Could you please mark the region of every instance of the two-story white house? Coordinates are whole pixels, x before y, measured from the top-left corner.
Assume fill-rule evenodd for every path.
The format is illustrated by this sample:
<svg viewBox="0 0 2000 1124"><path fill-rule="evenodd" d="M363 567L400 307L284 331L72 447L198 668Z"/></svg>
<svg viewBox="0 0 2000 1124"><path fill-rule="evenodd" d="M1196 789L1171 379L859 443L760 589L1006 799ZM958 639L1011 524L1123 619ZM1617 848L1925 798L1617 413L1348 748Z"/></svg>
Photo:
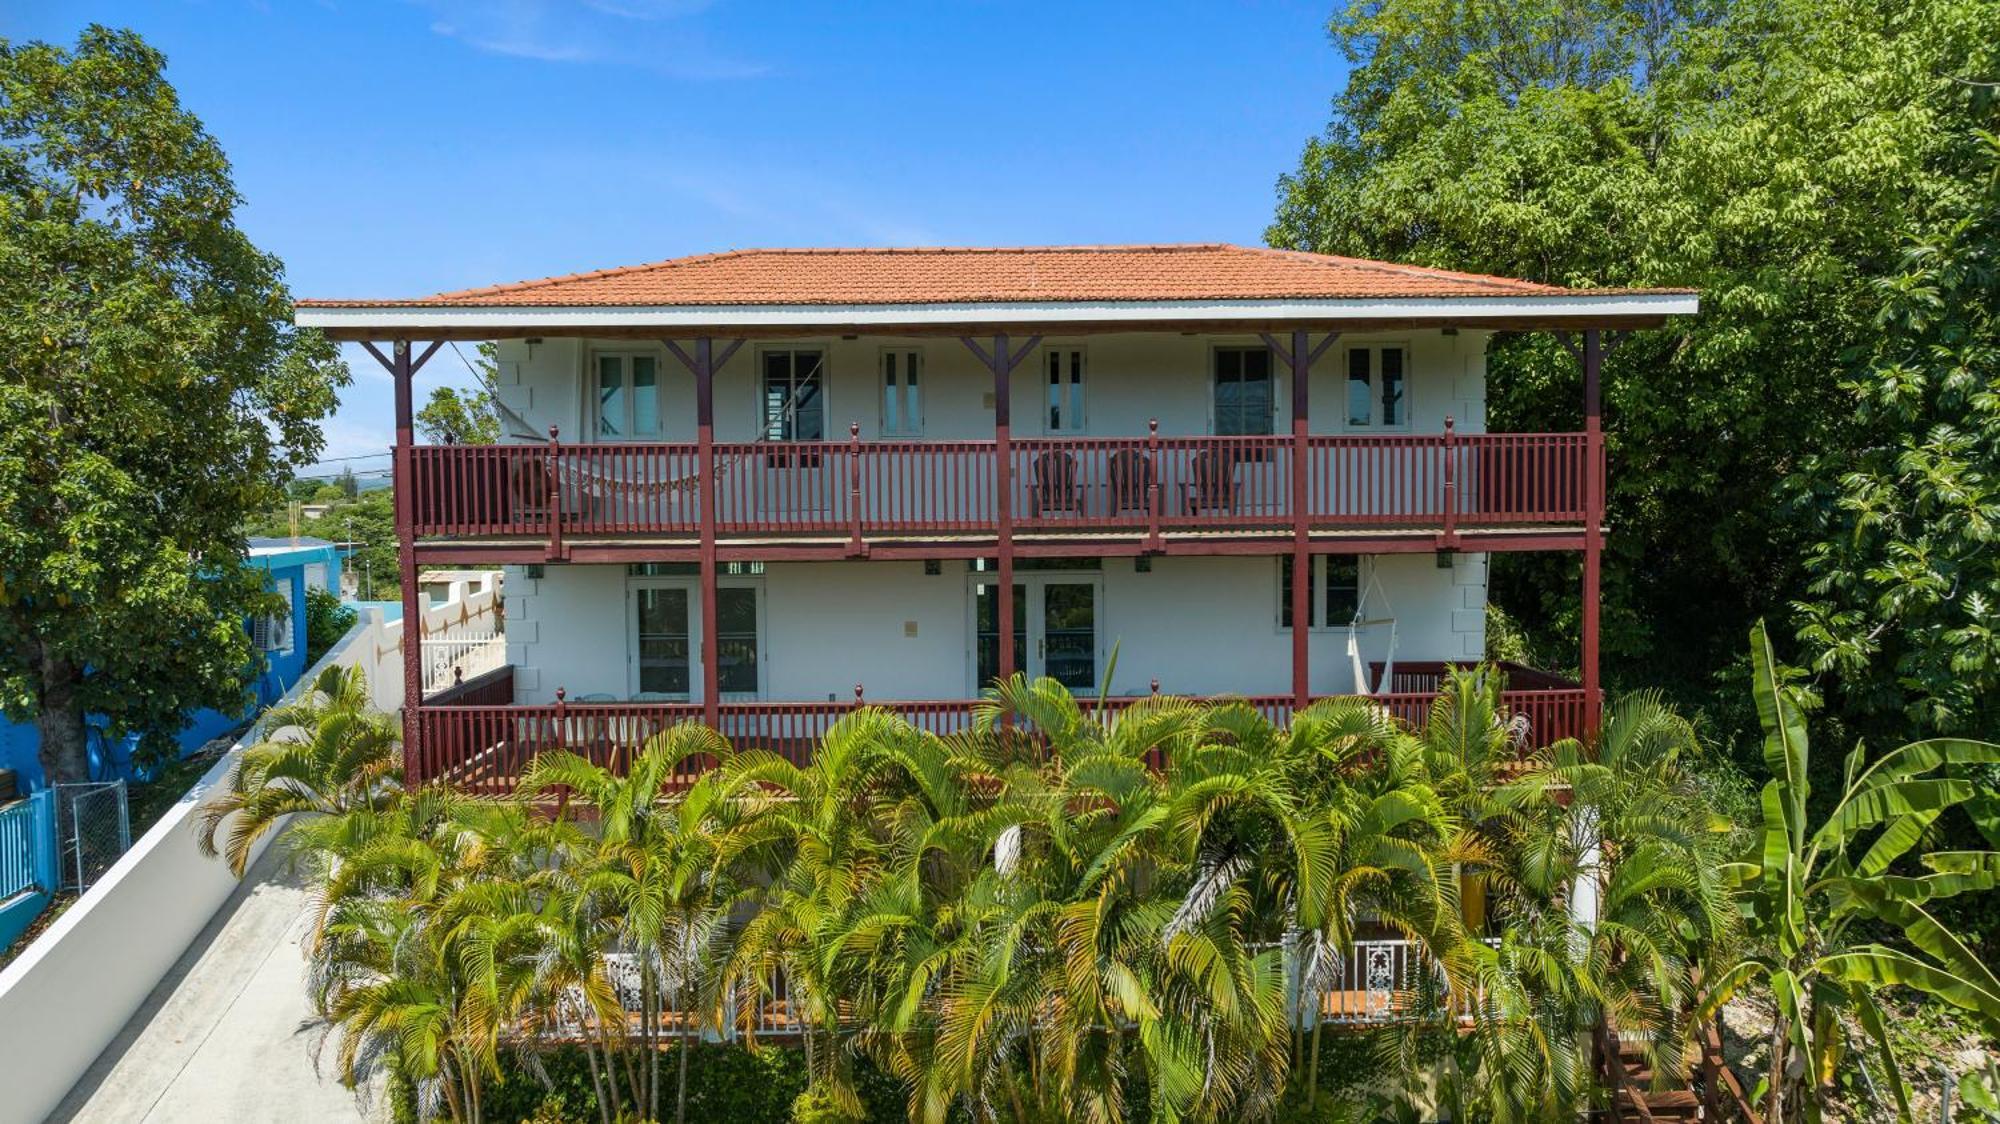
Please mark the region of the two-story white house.
<svg viewBox="0 0 2000 1124"><path fill-rule="evenodd" d="M1488 558L1505 550L1579 551L1584 557L1582 683L1511 668L1508 699L1542 739L1587 730L1596 716L1596 596L1604 487L1597 387L1602 335L1696 311L1686 291L1587 290L1320 255L1221 245L1093 247L737 251L404 300L301 301L297 322L366 344L397 380L396 492L407 598L418 566L505 565L508 669L405 710L410 774L503 785L537 749L560 743L614 761L667 722L701 718L740 742L798 751L859 698L896 707L938 731L964 722L981 688L1000 675L1052 676L1082 694L1246 695L1276 715L1320 695L1369 693L1414 718L1442 666L1483 657ZM1488 434L1485 352L1500 331L1558 331L1578 357L1581 431ZM409 380L444 340L499 340L500 445L414 446Z"/></svg>

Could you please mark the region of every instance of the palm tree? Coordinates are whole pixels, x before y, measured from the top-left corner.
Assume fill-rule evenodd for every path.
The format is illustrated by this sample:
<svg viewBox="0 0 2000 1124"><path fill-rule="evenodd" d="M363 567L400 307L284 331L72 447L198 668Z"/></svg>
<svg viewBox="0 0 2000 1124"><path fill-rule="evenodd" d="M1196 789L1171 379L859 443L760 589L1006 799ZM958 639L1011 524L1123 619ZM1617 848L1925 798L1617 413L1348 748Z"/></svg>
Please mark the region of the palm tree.
<svg viewBox="0 0 2000 1124"><path fill-rule="evenodd" d="M684 1116L687 1050L696 1006L687 1002L700 990L700 969L728 901L706 816L723 808L709 780L695 785L690 799L672 799L689 760L705 756L727 758L731 748L717 732L692 723L673 726L649 738L622 777L567 750L538 755L519 785L518 798L531 802L558 788L589 806L598 817L597 851L591 871L580 880L578 907L599 910L636 971L641 995L640 1047L645 1051L646 1077L631 1089L637 1112L657 1119L659 1106L659 1058L664 1039L664 1004L674 1004L680 1036L680 1086L677 1095L677 1120Z"/></svg>
<svg viewBox="0 0 2000 1124"><path fill-rule="evenodd" d="M875 708L858 708L834 724L821 739L810 762L802 766L765 751L741 751L725 762L721 784L742 806L742 819L725 835L717 857L756 890L756 909L736 933L718 982L726 992L746 997L745 1012L756 1011L782 979L791 1013L800 1022L813 1092L851 1115L863 1112L852 1078L842 1006L857 978L845 958L853 919L876 888L895 874L892 809L916 784L941 782L934 739L895 714Z"/></svg>
<svg viewBox="0 0 2000 1124"><path fill-rule="evenodd" d="M2000 744L1938 738L1904 745L1870 761L1860 744L1849 754L1833 808L1817 829L1808 826L1809 754L1803 701L1774 653L1760 621L1750 632L1756 701L1765 736L1764 758L1773 776L1762 792L1763 823L1753 849L1730 869L1741 888L1749 932L1748 952L1718 971L1695 1016L1707 1020L1746 983L1764 981L1778 1006L1770 1035L1767 1120L1820 1120L1822 1094L1847 1050L1844 1024L1849 1017L1864 1027L1903 1117L1909 1117L1908 1095L1878 996L1885 986L1902 986L1962 1008L1991 1036L2000 1035L2000 980L1963 939L1930 913L1927 903L1962 893L1989 891L2000 883L2000 851L1953 851L1907 856L1954 806L1991 815L1994 799L1966 770L2000 763ZM1868 938L1883 927L1901 931L1905 945L1891 947Z"/></svg>
<svg viewBox="0 0 2000 1124"><path fill-rule="evenodd" d="M359 668L326 667L298 702L268 711L260 724L267 738L245 749L223 782L223 791L203 805L199 813L197 842L205 856L218 854L217 836L227 822L227 835L220 849L234 875L241 877L258 842L288 817L338 816L355 809L379 809L395 801L401 787L400 737L393 717L373 711L366 680Z"/></svg>
<svg viewBox="0 0 2000 1124"><path fill-rule="evenodd" d="M1016 678L996 684L958 755L997 795L984 814L983 863L953 916L955 940L938 940L933 1029L915 1070L914 1113L935 1120L954 1096L967 1096L988 1115L1004 1106L1015 1119L1122 1120L1127 1075L1143 1071L1156 1118L1213 1117L1266 1111L1281 1088L1288 1037L1283 950L1256 938L1270 927L1257 882L1243 877L1246 848L1221 838L1240 808L1260 806L1258 754L1233 743L1228 723L1212 721L1210 707L1176 698L1140 700L1114 714L1101 696L1093 715L1055 681Z"/></svg>
<svg viewBox="0 0 2000 1124"><path fill-rule="evenodd" d="M1498 1121L1533 1120L1572 1114L1593 1094L1590 1036L1600 1024L1645 1035L1660 1081L1684 1072L1681 1048L1698 965L1730 942L1734 924L1720 870L1720 834L1682 763L1696 748L1691 729L1651 695L1632 696L1611 710L1594 748L1566 739L1520 762L1499 719L1497 684L1480 672L1458 672L1449 678L1423 732L1424 754L1458 807L1466 835L1455 848L1464 875L1482 880L1497 940L1462 940L1445 952L1450 973L1462 993L1473 995L1470 1071L1458 1070L1456 1095Z"/></svg>

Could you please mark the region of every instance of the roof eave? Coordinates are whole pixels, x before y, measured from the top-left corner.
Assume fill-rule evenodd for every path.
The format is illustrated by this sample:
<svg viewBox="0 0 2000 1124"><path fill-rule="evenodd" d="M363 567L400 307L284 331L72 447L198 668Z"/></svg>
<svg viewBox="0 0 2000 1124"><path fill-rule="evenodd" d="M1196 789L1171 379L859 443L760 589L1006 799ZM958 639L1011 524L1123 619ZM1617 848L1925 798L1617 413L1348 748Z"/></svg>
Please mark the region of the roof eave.
<svg viewBox="0 0 2000 1124"><path fill-rule="evenodd" d="M678 336L708 334L781 335L843 333L952 335L985 330L1026 329L1047 332L1153 331L1196 328L1256 329L1307 325L1354 330L1376 326L1487 327L1503 329L1655 327L1671 316L1696 314L1700 302L1694 293L1581 292L1546 295L1238 300L992 302L919 304L701 305L631 306L605 305L450 305L420 302L402 304L317 302L300 306L294 315L298 326L319 329L336 339L429 338L486 339L531 336Z"/></svg>

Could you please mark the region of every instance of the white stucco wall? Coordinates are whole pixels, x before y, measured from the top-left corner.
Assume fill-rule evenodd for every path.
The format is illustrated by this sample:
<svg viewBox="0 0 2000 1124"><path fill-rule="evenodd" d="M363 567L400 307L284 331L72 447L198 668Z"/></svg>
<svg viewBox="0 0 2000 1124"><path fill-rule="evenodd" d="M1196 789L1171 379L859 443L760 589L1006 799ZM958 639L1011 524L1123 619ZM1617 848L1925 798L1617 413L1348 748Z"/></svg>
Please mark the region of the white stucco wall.
<svg viewBox="0 0 2000 1124"><path fill-rule="evenodd" d="M992 376L957 339L864 338L747 342L717 376L716 437L724 441L754 440L763 422L757 389L758 353L763 348L816 347L826 352L826 439L844 439L850 422L859 422L863 438L877 437L880 427L879 358L883 348L915 348L923 353L925 439L985 439L993 433ZM1086 435L1144 436L1149 418L1158 418L1163 437L1210 434L1212 351L1217 346L1261 346L1256 335L1131 334L1048 339L1043 346L1083 347L1086 352ZM1396 432L1437 433L1449 414L1463 433L1484 432L1484 357L1488 333L1468 329L1453 335L1432 331L1343 335L1314 365L1310 384L1313 433L1381 432L1344 426L1344 385L1348 347L1407 346L1410 425ZM586 360L597 350L648 353L657 359L662 441L695 440L693 377L659 344L550 338L531 344L516 339L500 343L498 384L502 402L531 423L538 440L553 422L566 440L586 440ZM1031 437L1044 431L1045 359L1037 353L1013 375L1014 433ZM1274 433L1289 431L1290 374L1280 370L1275 388Z"/></svg>
<svg viewBox="0 0 2000 1124"><path fill-rule="evenodd" d="M772 563L760 577L722 579L759 587L763 628L761 667L763 698L802 701L849 698L857 682L874 698L957 698L973 692L971 576L965 561L943 562L939 574L927 575L921 562ZM1157 676L1164 691L1186 693L1282 694L1290 687L1290 631L1279 626L1279 562L1276 558L1159 557L1141 574L1130 558L1104 559L1101 570L1072 573L1101 583L1097 630L1100 675L1115 643L1119 649L1114 691L1143 694ZM535 580L516 570L506 578L509 661L515 665L518 701L547 703L560 685L572 700L588 695L633 696L630 590L641 583L695 581L628 577L624 566L551 565ZM1377 586L1364 610L1368 618L1395 617L1397 660L1465 660L1483 654L1486 555L1458 555L1442 570L1431 553L1370 556ZM1352 687L1346 628L1311 633L1311 680L1315 692L1344 692ZM1389 629L1379 626L1361 630L1363 662L1388 656ZM1048 573L1022 571L1024 581Z"/></svg>
<svg viewBox="0 0 2000 1124"><path fill-rule="evenodd" d="M762 577L762 695L781 700L848 699L857 681L875 698L955 698L974 689L967 564L946 561L941 575L926 575L920 562L773 563ZM1158 558L1142 575L1129 558L1104 560L1099 618L1100 669L1114 642L1120 645L1115 691L1141 694L1156 676L1165 691L1275 693L1290 690L1290 635L1278 625L1279 562L1274 558ZM761 348L816 347L826 352L826 437L842 439L851 420L871 439L880 429L880 354L887 347L923 352L924 440L981 439L993 434L992 376L956 338L865 338L748 342L719 373L716 390L717 438L726 441L755 440L763 423L757 383ZM538 580L517 567L507 577L508 653L522 702L549 701L559 685L571 697L633 695L630 581L623 566L547 566ZM1212 352L1218 346L1260 346L1258 337L1134 333L1048 339L1043 346L1086 349L1086 435L1142 436L1155 418L1164 437L1212 433ZM1311 429L1318 434L1385 432L1344 425L1348 347L1407 347L1409 424L1392 432L1438 433L1449 415L1463 433L1483 432L1486 333L1433 331L1344 335L1313 367ZM539 434L555 423L567 440L586 439L594 422L586 407L591 356L601 350L654 355L664 442L695 439L693 377L658 343L551 339L500 344L499 394ZM1486 559L1462 554L1445 571L1426 553L1371 558L1387 607L1370 604L1367 616L1396 616L1398 659L1476 659L1483 651ZM1014 375L1014 431L1023 437L1043 434L1046 359L1036 353ZM1311 636L1312 680L1316 692L1352 687L1344 628ZM1275 376L1273 432L1289 430L1290 375ZM1363 660L1379 660L1389 652L1386 627L1362 634Z"/></svg>

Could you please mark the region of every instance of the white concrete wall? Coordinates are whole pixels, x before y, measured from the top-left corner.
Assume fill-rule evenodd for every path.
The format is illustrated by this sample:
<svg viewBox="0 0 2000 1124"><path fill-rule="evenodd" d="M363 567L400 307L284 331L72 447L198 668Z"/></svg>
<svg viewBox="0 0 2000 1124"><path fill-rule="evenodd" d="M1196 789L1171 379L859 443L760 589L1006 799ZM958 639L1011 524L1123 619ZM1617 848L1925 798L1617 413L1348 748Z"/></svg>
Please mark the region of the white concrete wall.
<svg viewBox="0 0 2000 1124"><path fill-rule="evenodd" d="M198 806L220 785L246 746L264 735L255 727L227 754L87 892L0 973L0 1124L38 1122L50 1113L126 1023L238 884L222 861L201 856L195 841ZM297 697L326 665L360 665L373 659L370 637L379 627L379 615L371 614L314 666L283 701Z"/></svg>
<svg viewBox="0 0 2000 1124"><path fill-rule="evenodd" d="M763 695L781 700L846 699L858 680L877 698L952 698L971 691L971 642L965 563L946 562L942 576L925 576L921 563L773 564L763 578ZM1131 559L1106 559L1100 627L1104 648L1122 640L1116 690L1143 693L1154 676L1170 691L1272 693L1290 689L1290 638L1277 624L1278 560L1271 558L1156 558L1149 574L1136 574ZM755 440L762 424L757 358L761 347L820 347L827 355L826 436L842 439L851 420L871 439L880 431L879 355L887 347L920 349L924 357L924 439L980 439L992 434L991 376L957 339L860 338L746 343L717 378L717 437L726 441ZM561 685L572 699L588 694L630 697L632 636L625 570L619 566L549 566L536 581L514 568L507 583L508 652L521 702L548 701ZM1086 435L1141 437L1155 418L1164 437L1212 433L1212 350L1219 346L1259 346L1258 337L1133 332L1048 340L1044 346L1082 346L1086 351ZM1438 433L1449 415L1462 433L1484 432L1485 331L1433 331L1344 335L1313 367L1311 428L1316 434L1379 432L1344 425L1348 347L1407 346L1410 424L1397 432ZM499 394L540 435L554 422L567 439L588 439L588 365L594 349L649 353L658 361L662 441L695 439L693 378L660 344L553 339L500 344ZM1398 623L1397 655L1403 659L1468 659L1484 652L1485 557L1459 556L1450 572L1437 569L1432 554L1372 559ZM1014 429L1022 437L1044 432L1045 359L1037 353L1014 376ZM1325 630L1312 636L1314 690L1345 690L1351 685L1345 630ZM1289 430L1290 374L1278 372L1273 432ZM1387 629L1371 629L1360 638L1365 661L1388 654Z"/></svg>
<svg viewBox="0 0 2000 1124"><path fill-rule="evenodd" d="M849 422L859 422L863 438L877 437L880 427L879 355L886 348L915 348L923 353L924 439L990 438L993 425L992 376L956 338L864 338L747 342L718 374L716 393L716 438L725 441L752 441L760 435L763 414L758 394L759 349L815 346L826 353L826 439L845 439ZM1182 335L1178 333L1131 333L1047 340L1044 346L1082 346L1086 352L1086 435L1144 436L1149 418L1157 418L1164 437L1211 434L1212 349L1219 346L1261 346L1255 335ZM1402 344L1410 349L1407 392L1412 424L1397 432L1438 433L1451 415L1462 433L1483 433L1486 331L1358 333L1341 337L1312 369L1311 428L1314 433L1377 432L1345 427L1346 348ZM565 440L589 440L587 360L597 350L650 353L658 360L662 441L695 440L693 377L659 344L550 338L531 345L518 340L500 343L498 385L502 401L529 422L536 440L545 439L547 425L556 424ZM1036 353L1013 375L1014 433L1027 437L1043 433L1046 359ZM1289 372L1277 373L1273 432L1289 431Z"/></svg>
<svg viewBox="0 0 2000 1124"><path fill-rule="evenodd" d="M761 577L724 579L758 586L763 620L762 697L798 701L849 698L857 681L876 699L962 698L973 691L971 576L964 561L943 562L940 575L927 575L921 562L771 563ZM1279 562L1277 558L1159 557L1141 574L1131 558L1105 559L1098 571L1075 571L1103 583L1098 622L1100 675L1115 643L1119 648L1115 692L1143 694L1156 676L1164 690L1185 693L1283 694L1290 688L1290 631L1279 624ZM520 702L548 702L560 685L572 700L592 695L632 696L630 588L657 580L694 584L695 578L629 578L621 565L550 565L534 580L518 569L507 577L508 653ZM1486 555L1459 554L1442 570L1431 553L1373 556L1363 561L1377 582L1363 615L1395 618L1397 660L1476 660L1483 652ZM1346 628L1313 630L1310 648L1312 689L1330 693L1353 689ZM1389 653L1389 629L1378 625L1360 631L1362 661L1383 660Z"/></svg>

